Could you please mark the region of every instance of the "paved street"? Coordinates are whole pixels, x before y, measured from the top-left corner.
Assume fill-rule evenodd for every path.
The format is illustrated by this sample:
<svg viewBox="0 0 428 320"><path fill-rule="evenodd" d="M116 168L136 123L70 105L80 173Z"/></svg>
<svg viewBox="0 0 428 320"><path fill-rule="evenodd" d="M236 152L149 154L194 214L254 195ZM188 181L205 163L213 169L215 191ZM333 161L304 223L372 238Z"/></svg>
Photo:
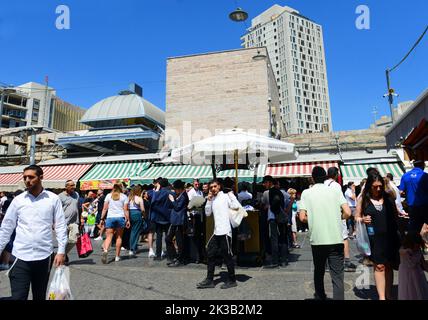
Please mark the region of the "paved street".
<svg viewBox="0 0 428 320"><path fill-rule="evenodd" d="M110 263L106 265L101 264L101 241L94 242L94 252L89 258L79 259L76 254L76 250L72 251L70 266L72 291L76 299L81 300L91 299L98 300L139 300L162 299L172 300L217 299L230 299L243 300L247 299L262 300L267 299L278 300L289 299L298 300L311 299L313 295L313 284L312 261L308 237L307 233L300 233L299 240L302 244L302 249L294 249L291 253L289 267L272 270L258 267L246 268L238 267L236 272L238 283L238 287L226 290L220 289L220 279L216 277L216 288L200 290L196 289L196 283L202 280L206 273L206 265L190 264L180 268L170 268L166 266L166 260L159 262L148 259L146 244L141 249L137 257L130 259L124 254L123 260L119 262L114 262L114 252L110 251L109 259ZM368 289L359 290L354 287L355 279L361 274L353 273L345 273L345 298L350 300L363 299L376 299L377 295L373 283L373 274L370 275L370 285ZM3 270L0 274L0 297L10 296L9 281ZM332 296L331 278L327 272L325 280L328 297ZM352 241L352 262L358 264L359 257L355 247L355 241ZM216 273L224 279L227 271L217 268ZM397 274L395 274L395 284L397 281Z"/></svg>

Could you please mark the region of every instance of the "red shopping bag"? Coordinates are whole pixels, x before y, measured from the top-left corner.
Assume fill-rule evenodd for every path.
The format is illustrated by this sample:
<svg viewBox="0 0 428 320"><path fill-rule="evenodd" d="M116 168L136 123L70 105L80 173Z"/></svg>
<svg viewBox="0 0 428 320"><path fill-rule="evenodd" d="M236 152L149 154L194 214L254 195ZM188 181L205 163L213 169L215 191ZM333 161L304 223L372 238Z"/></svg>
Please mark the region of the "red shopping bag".
<svg viewBox="0 0 428 320"><path fill-rule="evenodd" d="M83 233L77 240L76 246L79 257L80 258L84 258L89 256L93 251L93 250L90 238L88 234L87 233Z"/></svg>

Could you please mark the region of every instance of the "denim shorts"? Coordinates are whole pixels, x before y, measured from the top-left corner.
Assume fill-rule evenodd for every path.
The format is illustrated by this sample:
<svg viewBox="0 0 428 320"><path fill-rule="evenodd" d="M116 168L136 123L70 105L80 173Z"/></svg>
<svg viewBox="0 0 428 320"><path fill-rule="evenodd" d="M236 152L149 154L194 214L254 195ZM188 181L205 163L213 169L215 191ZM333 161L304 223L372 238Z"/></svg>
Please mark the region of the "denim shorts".
<svg viewBox="0 0 428 320"><path fill-rule="evenodd" d="M108 229L115 229L122 228L122 230L125 226L125 218L123 217L119 218L107 218L105 223L105 227Z"/></svg>

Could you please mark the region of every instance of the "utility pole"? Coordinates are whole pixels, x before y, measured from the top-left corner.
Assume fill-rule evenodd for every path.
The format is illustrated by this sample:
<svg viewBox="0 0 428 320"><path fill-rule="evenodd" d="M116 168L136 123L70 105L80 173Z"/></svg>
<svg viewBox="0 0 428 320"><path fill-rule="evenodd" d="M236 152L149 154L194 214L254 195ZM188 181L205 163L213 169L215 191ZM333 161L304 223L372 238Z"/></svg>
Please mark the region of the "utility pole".
<svg viewBox="0 0 428 320"><path fill-rule="evenodd" d="M391 115L391 122L393 125L394 121L393 104L393 99L399 95L395 93L395 90L390 87L390 74L391 70L387 69L386 71L387 87L388 92L384 95L384 97L388 97L388 101Z"/></svg>

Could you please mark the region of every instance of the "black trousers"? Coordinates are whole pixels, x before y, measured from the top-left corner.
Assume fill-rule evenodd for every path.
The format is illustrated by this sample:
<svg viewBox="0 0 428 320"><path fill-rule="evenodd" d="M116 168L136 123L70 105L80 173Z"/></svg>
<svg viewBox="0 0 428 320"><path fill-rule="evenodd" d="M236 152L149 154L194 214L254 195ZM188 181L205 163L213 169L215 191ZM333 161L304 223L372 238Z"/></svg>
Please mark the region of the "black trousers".
<svg viewBox="0 0 428 320"><path fill-rule="evenodd" d="M344 245L343 244L325 245L312 245L312 251L314 266L314 282L316 295L321 299L325 299L326 297L324 286L324 278L326 262L328 261L333 285L333 300L344 300Z"/></svg>
<svg viewBox="0 0 428 320"><path fill-rule="evenodd" d="M232 248L232 238L226 235L219 236L213 235L207 245L207 263L208 267L207 274L207 279L212 281L214 277L215 268L218 256L221 256L227 267L229 280L233 282L236 281L235 272L235 268L233 259Z"/></svg>
<svg viewBox="0 0 428 320"><path fill-rule="evenodd" d="M419 233L421 230L424 223L428 223L428 206L409 206L409 219L410 217L409 226L409 231L414 231Z"/></svg>
<svg viewBox="0 0 428 320"><path fill-rule="evenodd" d="M184 230L182 225L177 225L175 226L171 225L169 229L165 239L167 248L167 254L169 259L176 259L182 263L184 263L183 248L183 234ZM177 247L177 252L176 250L173 241L173 240L175 236Z"/></svg>
<svg viewBox="0 0 428 320"><path fill-rule="evenodd" d="M288 245L287 236L287 223L278 223L274 220L269 220L269 235L271 247L272 260L271 263L276 265L282 262L286 262L287 260Z"/></svg>
<svg viewBox="0 0 428 320"><path fill-rule="evenodd" d="M156 223L156 257L161 257L162 251L162 239L163 233L167 234L170 224L164 224Z"/></svg>
<svg viewBox="0 0 428 320"><path fill-rule="evenodd" d="M25 261L17 259L9 273L10 283L12 295L11 300L27 300L29 295L30 285L31 284L33 300L46 300L46 293L49 279L50 269L50 263L51 256L41 261Z"/></svg>

